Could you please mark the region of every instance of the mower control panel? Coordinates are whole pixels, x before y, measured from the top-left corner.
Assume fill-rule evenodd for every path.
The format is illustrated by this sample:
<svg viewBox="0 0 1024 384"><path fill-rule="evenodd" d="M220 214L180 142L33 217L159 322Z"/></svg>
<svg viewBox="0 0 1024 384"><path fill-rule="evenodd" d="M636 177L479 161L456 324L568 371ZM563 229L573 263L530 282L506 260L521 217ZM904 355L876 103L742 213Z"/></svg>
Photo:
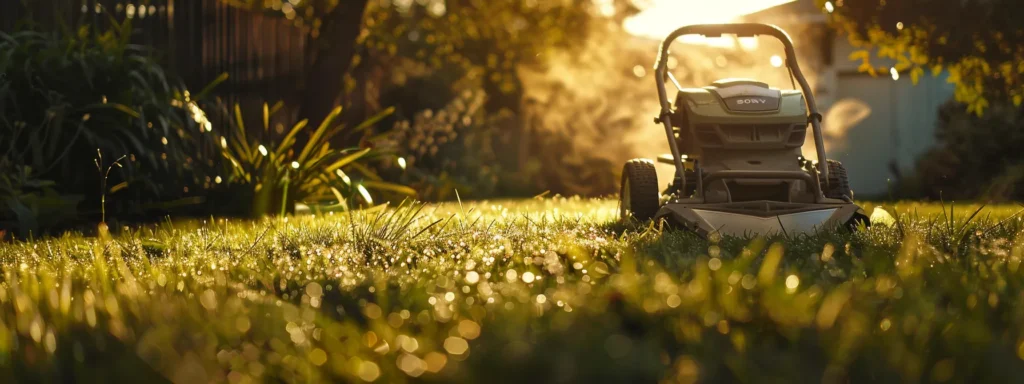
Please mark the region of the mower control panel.
<svg viewBox="0 0 1024 384"><path fill-rule="evenodd" d="M781 91L769 88L767 84L755 81L742 79L728 79L715 82L709 90L720 98L730 112L770 112L779 110L782 97Z"/></svg>

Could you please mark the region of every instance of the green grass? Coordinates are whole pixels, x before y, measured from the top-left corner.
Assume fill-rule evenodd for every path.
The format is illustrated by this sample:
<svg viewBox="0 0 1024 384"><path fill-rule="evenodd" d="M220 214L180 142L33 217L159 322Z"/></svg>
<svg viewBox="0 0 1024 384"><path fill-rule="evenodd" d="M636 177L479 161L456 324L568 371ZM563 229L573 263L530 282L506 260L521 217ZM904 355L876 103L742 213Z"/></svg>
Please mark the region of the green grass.
<svg viewBox="0 0 1024 384"><path fill-rule="evenodd" d="M804 382L1014 382L1024 370L1024 271L1020 270L1024 225L1013 206L978 208L932 204L898 204L898 223L890 227L877 225L862 233L827 233L812 237L702 240L690 234L647 226L615 224L616 202L606 200L548 199L402 207L380 212L240 221L169 222L144 228L121 229L111 238L66 237L0 244L0 382L141 382L164 377L175 382L560 382Z"/></svg>

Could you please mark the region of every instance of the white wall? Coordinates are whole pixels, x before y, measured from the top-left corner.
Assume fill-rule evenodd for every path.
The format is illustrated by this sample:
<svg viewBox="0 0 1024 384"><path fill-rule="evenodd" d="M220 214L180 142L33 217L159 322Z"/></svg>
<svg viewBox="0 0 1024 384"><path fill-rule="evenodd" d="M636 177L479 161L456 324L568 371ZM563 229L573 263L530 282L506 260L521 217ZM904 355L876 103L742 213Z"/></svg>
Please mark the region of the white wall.
<svg viewBox="0 0 1024 384"><path fill-rule="evenodd" d="M946 73L934 78L929 73L922 77L917 85L912 84L909 74L903 73L898 80L894 80L889 73L879 73L877 77L855 72L860 63L850 61L847 56L856 49L849 44L843 36L835 42L833 68L827 70L823 87L828 89L828 103L821 108L825 111L834 102L847 98L860 101L867 105L871 111L867 118L852 126L839 143L834 143L828 151L831 158L841 161L848 170L852 188L857 197L884 196L888 193L887 180L894 177L889 168L889 164L894 158L903 175L911 172L917 157L934 145L934 135L938 107L952 97L953 85L946 82ZM892 60L880 60L871 56L874 66L891 65Z"/></svg>

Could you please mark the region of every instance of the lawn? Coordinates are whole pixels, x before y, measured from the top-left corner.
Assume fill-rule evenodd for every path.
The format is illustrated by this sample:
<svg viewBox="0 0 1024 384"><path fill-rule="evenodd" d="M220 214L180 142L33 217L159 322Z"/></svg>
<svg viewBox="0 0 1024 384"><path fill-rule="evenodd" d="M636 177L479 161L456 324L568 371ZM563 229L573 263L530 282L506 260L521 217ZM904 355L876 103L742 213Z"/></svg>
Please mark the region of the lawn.
<svg viewBox="0 0 1024 384"><path fill-rule="evenodd" d="M1020 270L1024 228L1015 206L986 207L972 218L977 206L907 203L895 204L897 224L873 226L864 233L825 233L811 237L702 240L690 234L646 225L616 224L616 201L553 198L401 207L376 212L340 213L251 221L216 219L113 229L111 236L69 236L0 244L0 382L159 382L161 375L174 382L464 382L468 383L719 382L835 383L894 382L1014 382L1024 371L1024 271Z"/></svg>

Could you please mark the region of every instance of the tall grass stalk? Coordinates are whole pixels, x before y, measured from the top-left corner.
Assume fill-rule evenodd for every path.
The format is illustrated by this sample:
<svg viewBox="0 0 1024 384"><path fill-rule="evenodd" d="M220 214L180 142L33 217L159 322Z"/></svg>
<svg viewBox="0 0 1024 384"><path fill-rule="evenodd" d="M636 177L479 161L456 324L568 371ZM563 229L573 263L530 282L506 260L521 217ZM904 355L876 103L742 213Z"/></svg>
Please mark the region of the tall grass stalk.
<svg viewBox="0 0 1024 384"><path fill-rule="evenodd" d="M97 149L97 156L94 160L97 170L103 175L100 181L101 203L101 224L106 225L106 200L108 191L107 184L111 170L115 167L122 168L120 161L127 157L127 155L122 156L109 165L108 165L104 171L103 164L103 157L101 149Z"/></svg>

